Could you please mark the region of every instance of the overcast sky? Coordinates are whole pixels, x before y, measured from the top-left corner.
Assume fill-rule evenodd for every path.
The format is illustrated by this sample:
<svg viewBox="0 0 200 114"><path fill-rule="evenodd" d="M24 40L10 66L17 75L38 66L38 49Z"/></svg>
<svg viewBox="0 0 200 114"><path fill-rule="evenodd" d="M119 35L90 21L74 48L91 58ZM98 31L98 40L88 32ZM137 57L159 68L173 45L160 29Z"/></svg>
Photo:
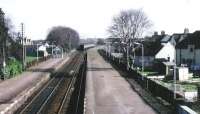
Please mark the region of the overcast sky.
<svg viewBox="0 0 200 114"><path fill-rule="evenodd" d="M184 28L188 27L191 33L196 30L200 30L200 10L199 3L200 5L200 0L0 0L0 6L6 14L7 17L11 18L16 31L20 31L20 24L22 21L25 25L25 29L26 35L32 39L45 39L46 36L51 27L61 25L70 27L78 31L82 38L91 37L105 37L109 34L105 31L111 23L112 17L117 14L122 10L129 9L135 9L142 8L152 21L154 25L151 31L158 31L165 30L167 34L178 33L183 32Z"/></svg>

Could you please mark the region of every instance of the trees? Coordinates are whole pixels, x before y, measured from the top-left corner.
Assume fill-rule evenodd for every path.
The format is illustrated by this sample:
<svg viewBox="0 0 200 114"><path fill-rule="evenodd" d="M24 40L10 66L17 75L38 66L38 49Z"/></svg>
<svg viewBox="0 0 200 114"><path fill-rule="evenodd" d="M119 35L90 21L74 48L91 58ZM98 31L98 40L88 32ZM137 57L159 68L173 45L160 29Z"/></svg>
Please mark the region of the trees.
<svg viewBox="0 0 200 114"><path fill-rule="evenodd" d="M135 39L140 37L142 36L144 31L148 29L152 26L151 22L148 18L146 14L140 9L136 10L132 9L131 10L121 11L118 15L113 18L113 22L111 26L109 27L108 31L111 35L111 37L114 37L121 38L121 42L124 42L122 46L123 54L126 57L127 67L128 70L131 65L129 65L130 62L128 61L132 61L130 55L130 50L133 50L130 48L134 48L133 44L131 39Z"/></svg>
<svg viewBox="0 0 200 114"><path fill-rule="evenodd" d="M22 70L20 62L18 61L21 58L13 53L20 54L16 52L20 52L21 48L20 47L12 38L12 33L13 35L11 20L9 18L5 18L4 13L0 7L0 76L4 76L0 78L4 79L6 74L7 76L11 74L11 75L15 75L17 73L21 72ZM14 56L14 58L9 58L12 56ZM15 59L16 57L18 60ZM4 68L1 68L2 67Z"/></svg>
<svg viewBox="0 0 200 114"><path fill-rule="evenodd" d="M15 32L14 32L12 23L10 18L6 18L4 15L4 13L0 7L0 58L3 58L4 55L6 60L8 56L13 56L19 60L20 60L19 53L21 50L21 46L16 42L14 41L18 39L14 39L14 37L13 37Z"/></svg>
<svg viewBox="0 0 200 114"><path fill-rule="evenodd" d="M49 44L55 43L53 44L61 46L64 50L68 50L70 48L74 48L78 46L79 42L79 34L73 29L68 27L58 26L57 27L53 27L49 33L48 34L46 39L51 43Z"/></svg>
<svg viewBox="0 0 200 114"><path fill-rule="evenodd" d="M130 10L122 11L117 15L113 18L113 22L111 26L109 27L108 31L111 35L111 37L116 37L125 39L132 38L132 39L137 38L141 36L145 30L149 29L152 25L150 20L148 18L146 14L140 9L136 10L132 9Z"/></svg>
<svg viewBox="0 0 200 114"><path fill-rule="evenodd" d="M4 58L5 61L5 57L7 50L6 51L7 48L6 43L7 45L8 37L9 37L8 34L8 27L6 25L5 20L4 13L0 7L0 48L1 50L0 57Z"/></svg>
<svg viewBox="0 0 200 114"><path fill-rule="evenodd" d="M105 44L104 39L99 38L98 40L97 38L97 45L104 45Z"/></svg>

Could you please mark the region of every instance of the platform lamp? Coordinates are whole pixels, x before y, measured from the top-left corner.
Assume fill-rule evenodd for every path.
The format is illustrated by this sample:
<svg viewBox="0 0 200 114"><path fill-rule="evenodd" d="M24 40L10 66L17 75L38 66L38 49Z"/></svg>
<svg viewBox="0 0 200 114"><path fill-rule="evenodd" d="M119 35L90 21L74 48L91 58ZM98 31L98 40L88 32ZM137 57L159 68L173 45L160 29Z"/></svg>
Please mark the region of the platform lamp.
<svg viewBox="0 0 200 114"><path fill-rule="evenodd" d="M144 47L142 43L134 42L134 44L140 45L142 48L142 73L144 73Z"/></svg>
<svg viewBox="0 0 200 114"><path fill-rule="evenodd" d="M53 57L54 52L53 54L53 52L55 41L52 41L51 49L52 47L51 51L52 59Z"/></svg>
<svg viewBox="0 0 200 114"><path fill-rule="evenodd" d="M174 78L173 76L174 80L173 78L174 82L173 80L174 84L174 99L176 99L176 67L177 69L176 60L176 49L174 45L175 50L174 53Z"/></svg>
<svg viewBox="0 0 200 114"><path fill-rule="evenodd" d="M37 44L37 62L39 59L38 55L39 57L39 53L38 50L39 52L38 46L39 44L37 42L36 46Z"/></svg>
<svg viewBox="0 0 200 114"><path fill-rule="evenodd" d="M61 58L63 58L63 48L61 46Z"/></svg>

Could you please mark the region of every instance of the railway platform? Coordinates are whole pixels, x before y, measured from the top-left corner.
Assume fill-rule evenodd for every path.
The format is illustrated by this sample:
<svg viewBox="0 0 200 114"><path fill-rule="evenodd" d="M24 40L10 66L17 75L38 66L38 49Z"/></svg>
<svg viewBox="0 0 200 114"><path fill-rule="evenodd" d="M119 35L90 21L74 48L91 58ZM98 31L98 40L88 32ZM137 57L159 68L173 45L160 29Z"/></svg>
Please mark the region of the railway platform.
<svg viewBox="0 0 200 114"><path fill-rule="evenodd" d="M60 68L63 64L67 62L69 58L69 56L65 56L64 58L52 58L40 63L36 66L31 67L26 71L19 75L14 78L9 79L1 82L0 85L0 114L11 114L15 112L32 94L50 79L50 74Z"/></svg>
<svg viewBox="0 0 200 114"><path fill-rule="evenodd" d="M126 80L108 63L98 54L97 49L98 48L93 48L89 50L88 51L88 64L86 80L86 84L85 103L85 108L84 113L87 114L156 114L157 112L152 108L134 91Z"/></svg>

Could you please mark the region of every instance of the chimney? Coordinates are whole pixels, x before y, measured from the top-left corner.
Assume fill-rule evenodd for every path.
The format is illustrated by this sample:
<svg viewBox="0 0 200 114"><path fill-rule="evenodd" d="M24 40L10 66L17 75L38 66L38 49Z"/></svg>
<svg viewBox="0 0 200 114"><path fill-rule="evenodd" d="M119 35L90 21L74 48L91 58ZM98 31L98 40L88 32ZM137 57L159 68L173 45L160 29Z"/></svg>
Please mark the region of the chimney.
<svg viewBox="0 0 200 114"><path fill-rule="evenodd" d="M165 35L165 31L163 29L161 32L162 37L163 36Z"/></svg>
<svg viewBox="0 0 200 114"><path fill-rule="evenodd" d="M158 32L156 30L154 33L154 36L157 36L158 34Z"/></svg>
<svg viewBox="0 0 200 114"><path fill-rule="evenodd" d="M188 34L189 33L189 29L187 28L184 29L184 34Z"/></svg>

